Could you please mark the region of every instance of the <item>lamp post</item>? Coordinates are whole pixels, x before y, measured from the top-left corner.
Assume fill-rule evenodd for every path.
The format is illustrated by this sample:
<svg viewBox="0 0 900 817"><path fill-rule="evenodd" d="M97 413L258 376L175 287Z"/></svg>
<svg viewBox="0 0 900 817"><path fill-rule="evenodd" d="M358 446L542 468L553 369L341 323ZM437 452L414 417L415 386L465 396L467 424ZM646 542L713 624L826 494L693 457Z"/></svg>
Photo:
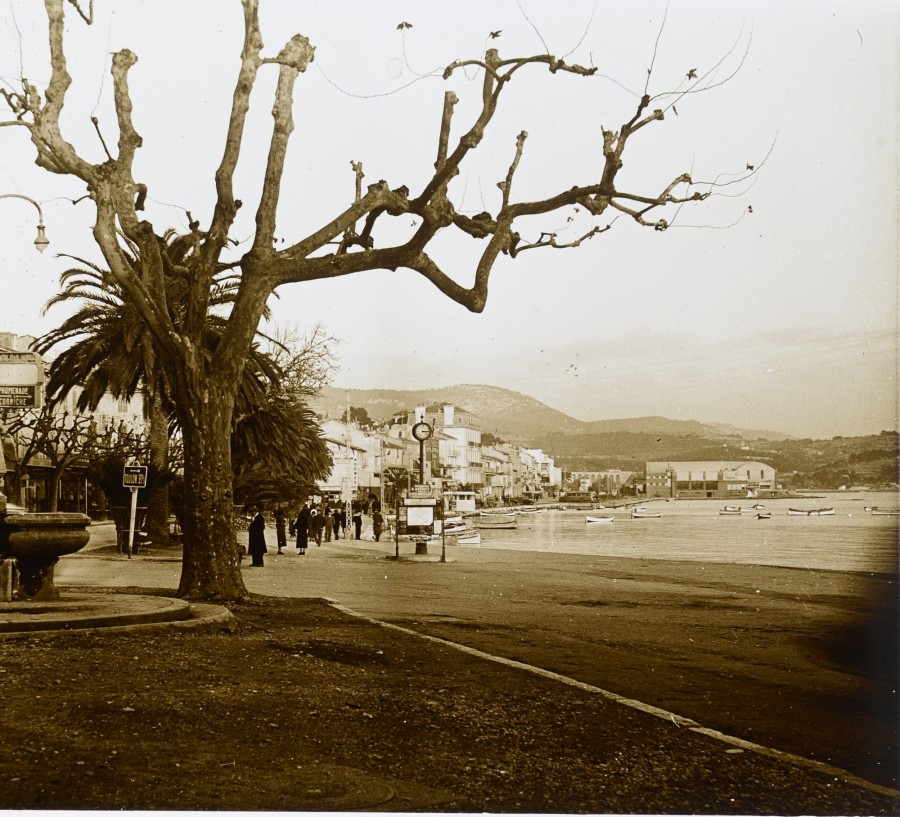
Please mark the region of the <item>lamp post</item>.
<svg viewBox="0 0 900 817"><path fill-rule="evenodd" d="M27 196L15 193L8 193L6 194L0 194L0 199L11 198L21 199L30 203L38 210L39 220L37 227L37 236L34 242L35 248L42 253L50 243L46 236L42 210L38 202Z"/></svg>
<svg viewBox="0 0 900 817"><path fill-rule="evenodd" d="M46 248L49 244L46 234L43 218L42 208L38 202L31 198L22 194L14 193L0 194L0 199L14 198L23 200L28 202L34 206L38 213L39 219L37 229L37 235L34 244L39 253L43 253ZM2 483L5 479L6 467L2 449L2 440L3 430L0 426L0 468L2 468L0 474L0 513L5 513L6 498L2 490Z"/></svg>

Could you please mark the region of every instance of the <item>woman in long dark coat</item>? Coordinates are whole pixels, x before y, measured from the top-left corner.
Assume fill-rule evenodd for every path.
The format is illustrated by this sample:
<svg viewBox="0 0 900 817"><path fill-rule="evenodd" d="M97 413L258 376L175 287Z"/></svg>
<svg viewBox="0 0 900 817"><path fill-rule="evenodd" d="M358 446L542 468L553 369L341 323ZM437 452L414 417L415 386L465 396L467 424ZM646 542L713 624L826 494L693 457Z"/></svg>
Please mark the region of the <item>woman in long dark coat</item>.
<svg viewBox="0 0 900 817"><path fill-rule="evenodd" d="M267 551L264 531L265 527L265 520L261 512L254 505L250 510L254 514L249 526L249 532L248 551L252 559L250 566L264 566L264 555Z"/></svg>
<svg viewBox="0 0 900 817"><path fill-rule="evenodd" d="M307 503L304 503L295 521L294 526L296 537L296 547L299 555L305 555L308 544L310 510Z"/></svg>

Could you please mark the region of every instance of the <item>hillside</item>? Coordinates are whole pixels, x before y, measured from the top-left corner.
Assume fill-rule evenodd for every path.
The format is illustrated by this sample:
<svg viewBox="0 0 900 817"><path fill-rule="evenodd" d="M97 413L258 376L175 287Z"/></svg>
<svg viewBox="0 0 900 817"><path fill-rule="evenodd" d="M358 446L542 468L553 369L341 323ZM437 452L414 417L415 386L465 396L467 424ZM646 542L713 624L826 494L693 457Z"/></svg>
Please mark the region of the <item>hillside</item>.
<svg viewBox="0 0 900 817"><path fill-rule="evenodd" d="M775 432L739 429L723 424L705 424L695 421L674 420L663 417L643 417L585 422L577 420L530 397L508 389L484 385L457 385L427 390L346 390L326 387L311 404L315 410L330 417L340 417L345 412L348 401L352 407L365 408L372 419L381 420L416 406L437 403L451 403L475 414L480 420L482 429L512 443L550 448L549 441L562 445L558 435L583 437L580 441L569 440L578 450L582 450L592 437L611 435L637 435L720 439L729 438L781 440L789 436Z"/></svg>
<svg viewBox="0 0 900 817"><path fill-rule="evenodd" d="M615 468L642 472L647 461L757 460L771 464L777 470L780 483L789 488L833 489L857 486L895 488L898 480L898 435L892 431L863 437L826 440L794 439L783 434L660 417L645 417L588 422L578 421L530 397L506 389L482 385L462 385L430 390L356 390L324 389L311 406L322 415L339 418L349 406L366 410L371 419L380 420L421 405L449 402L477 415L483 431L492 433L503 440L523 446L542 448L566 469L591 471Z"/></svg>

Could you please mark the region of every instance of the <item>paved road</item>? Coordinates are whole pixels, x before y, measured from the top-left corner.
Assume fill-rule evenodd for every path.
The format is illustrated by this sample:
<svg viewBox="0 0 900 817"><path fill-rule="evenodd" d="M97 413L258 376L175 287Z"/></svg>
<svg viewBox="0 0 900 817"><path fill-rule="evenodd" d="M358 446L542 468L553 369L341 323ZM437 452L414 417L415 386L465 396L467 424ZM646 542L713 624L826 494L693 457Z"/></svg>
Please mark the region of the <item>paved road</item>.
<svg viewBox="0 0 900 817"><path fill-rule="evenodd" d="M268 554L264 570L244 570L248 590L264 594L330 598L365 615L544 668L681 715L731 735L838 767L882 786L897 788L897 577L736 565L652 561L448 547L446 563L388 559L394 544L344 541L311 548L305 556ZM58 583L177 587L179 562L140 556L132 559L97 551L65 558L57 569Z"/></svg>

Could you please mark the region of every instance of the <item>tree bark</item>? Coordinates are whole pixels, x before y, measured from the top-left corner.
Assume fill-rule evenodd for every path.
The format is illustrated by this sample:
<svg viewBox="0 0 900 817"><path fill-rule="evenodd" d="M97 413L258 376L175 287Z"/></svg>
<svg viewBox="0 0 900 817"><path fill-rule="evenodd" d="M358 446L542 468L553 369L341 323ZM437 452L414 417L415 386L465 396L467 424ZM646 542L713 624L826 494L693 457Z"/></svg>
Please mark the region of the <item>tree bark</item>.
<svg viewBox="0 0 900 817"><path fill-rule="evenodd" d="M178 594L182 598L231 601L245 599L248 595L241 576L233 514L230 441L231 410L226 401L208 400L194 406L194 423L183 427L185 454L185 492L183 530L183 562Z"/></svg>
<svg viewBox="0 0 900 817"><path fill-rule="evenodd" d="M168 416L162 404L160 393L156 392L150 399L149 412L149 449L150 464L157 475L168 471ZM167 485L156 490L147 502L147 532L151 541L162 545L169 541L169 489Z"/></svg>
<svg viewBox="0 0 900 817"><path fill-rule="evenodd" d="M49 474L47 498L48 503L47 508L48 512L56 512L58 509L58 503L60 484L62 477L62 471L58 468L53 468Z"/></svg>

